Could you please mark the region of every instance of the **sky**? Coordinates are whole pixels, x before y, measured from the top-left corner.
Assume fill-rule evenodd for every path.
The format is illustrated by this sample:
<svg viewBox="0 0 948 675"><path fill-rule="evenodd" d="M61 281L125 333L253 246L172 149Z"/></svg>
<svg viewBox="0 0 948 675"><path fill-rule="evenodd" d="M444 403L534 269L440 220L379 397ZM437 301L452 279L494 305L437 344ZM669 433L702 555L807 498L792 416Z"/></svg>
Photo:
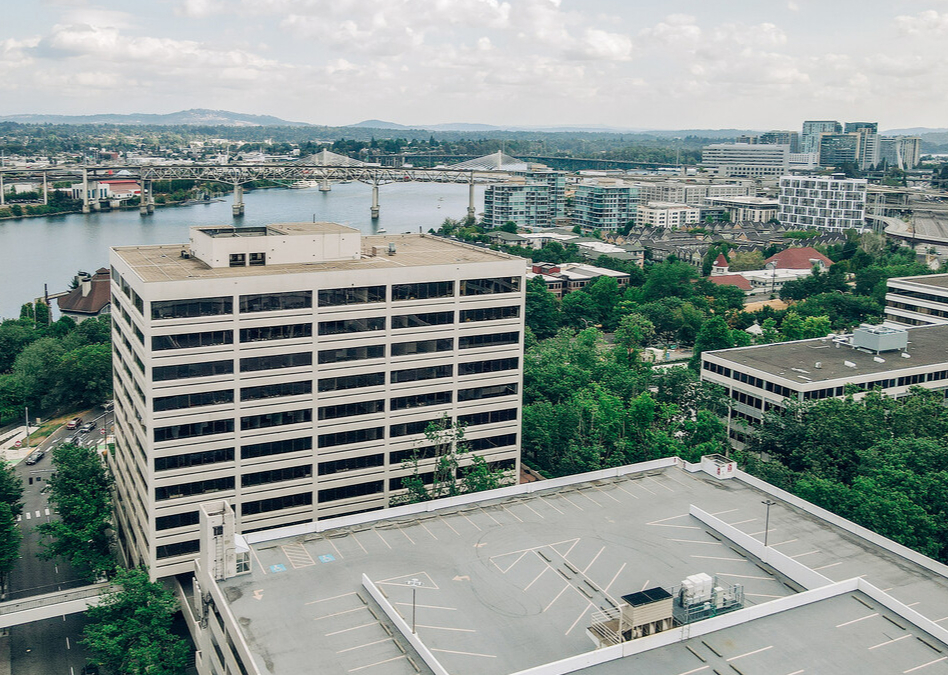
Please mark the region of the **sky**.
<svg viewBox="0 0 948 675"><path fill-rule="evenodd" d="M651 129L729 128L798 129L805 118L880 122L880 129L948 125L948 0L435 0L156 0L129 2L70 0L5 1L0 21L0 114L166 113L189 108L221 109L326 125L344 125L372 118L413 125L459 122L530 126L591 125Z"/></svg>

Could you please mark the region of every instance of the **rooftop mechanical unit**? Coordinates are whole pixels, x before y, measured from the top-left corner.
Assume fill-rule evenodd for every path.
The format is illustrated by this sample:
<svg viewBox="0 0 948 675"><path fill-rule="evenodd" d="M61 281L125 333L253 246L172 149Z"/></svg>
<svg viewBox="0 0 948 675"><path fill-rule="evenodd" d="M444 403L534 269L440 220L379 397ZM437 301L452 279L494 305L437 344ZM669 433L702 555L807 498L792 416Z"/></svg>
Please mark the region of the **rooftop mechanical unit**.
<svg viewBox="0 0 948 675"><path fill-rule="evenodd" d="M863 324L853 330L852 345L855 349L862 348L876 353L906 349L908 344L908 332L903 329L892 328L885 326L875 326L868 324Z"/></svg>

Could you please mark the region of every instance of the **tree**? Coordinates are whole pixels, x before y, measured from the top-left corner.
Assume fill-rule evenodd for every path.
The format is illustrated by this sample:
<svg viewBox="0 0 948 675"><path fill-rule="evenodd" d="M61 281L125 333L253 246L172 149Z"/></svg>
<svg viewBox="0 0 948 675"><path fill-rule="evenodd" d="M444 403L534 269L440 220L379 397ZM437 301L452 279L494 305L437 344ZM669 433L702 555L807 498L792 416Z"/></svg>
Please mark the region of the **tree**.
<svg viewBox="0 0 948 675"><path fill-rule="evenodd" d="M648 301L669 297L676 297L689 298L694 292L691 281L696 275L694 268L686 263L674 261L666 261L652 267L643 288L644 296Z"/></svg>
<svg viewBox="0 0 948 675"><path fill-rule="evenodd" d="M55 385L64 350L60 342L54 338L41 338L25 347L16 358L12 369L14 374L23 386L26 403L32 406L39 406L49 402L50 398L49 394Z"/></svg>
<svg viewBox="0 0 948 675"><path fill-rule="evenodd" d="M701 354L704 351L729 348L734 346L734 338L731 330L722 317L716 316L703 323L696 338L692 357L689 366L696 371L700 370Z"/></svg>
<svg viewBox="0 0 948 675"><path fill-rule="evenodd" d="M0 589L5 589L7 576L15 566L19 558L19 549L22 538L22 531L15 521L17 516L9 503L0 501Z"/></svg>
<svg viewBox="0 0 948 675"><path fill-rule="evenodd" d="M594 298L588 293L579 291L566 294L561 303L562 318L564 325L581 329L597 322L599 311Z"/></svg>
<svg viewBox="0 0 948 675"><path fill-rule="evenodd" d="M508 233L517 234L517 224L513 221L507 221L497 229Z"/></svg>
<svg viewBox="0 0 948 675"><path fill-rule="evenodd" d="M112 390L112 363L110 346L105 344L93 344L78 348L67 353L60 362L57 382L51 392L57 404L69 406L83 406L99 403L110 398Z"/></svg>
<svg viewBox="0 0 948 675"><path fill-rule="evenodd" d="M638 355L640 348L646 345L655 332L654 325L645 317L637 313L633 313L622 317L615 332L614 341L617 361L628 367L632 367L638 360Z"/></svg>
<svg viewBox="0 0 948 675"><path fill-rule="evenodd" d="M552 336L557 332L559 321L559 314L556 297L550 292L542 278L534 277L528 281L525 299L525 307L526 325L533 331L537 338L544 339Z"/></svg>
<svg viewBox="0 0 948 675"><path fill-rule="evenodd" d="M593 319L595 323L600 324L607 330L614 329L617 318L616 313L617 306L620 299L620 289L615 278L608 276L602 276L595 279L581 291L592 297L596 310L594 316L588 318Z"/></svg>
<svg viewBox="0 0 948 675"><path fill-rule="evenodd" d="M735 272L764 269L764 257L760 251L749 251L747 252L735 252L731 254L729 271Z"/></svg>
<svg viewBox="0 0 948 675"><path fill-rule="evenodd" d="M0 459L0 503L4 503L9 505L14 516L19 516L22 512L22 503L23 485L22 481L16 473L13 466L7 464L4 460Z"/></svg>
<svg viewBox="0 0 948 675"><path fill-rule="evenodd" d="M89 622L84 631L82 643L92 653L92 660L112 675L178 675L186 669L190 648L186 642L172 632L172 623L179 606L173 594L158 583L149 581L147 572L143 569L116 569L114 586L103 593L100 604L85 611Z"/></svg>
<svg viewBox="0 0 948 675"><path fill-rule="evenodd" d="M111 492L112 482L94 449L66 443L53 450L53 460L56 470L47 483L49 501L57 510L60 518L39 525L37 529L45 538L43 556L48 559L59 557L70 561L80 574L91 580L115 566L111 551Z"/></svg>

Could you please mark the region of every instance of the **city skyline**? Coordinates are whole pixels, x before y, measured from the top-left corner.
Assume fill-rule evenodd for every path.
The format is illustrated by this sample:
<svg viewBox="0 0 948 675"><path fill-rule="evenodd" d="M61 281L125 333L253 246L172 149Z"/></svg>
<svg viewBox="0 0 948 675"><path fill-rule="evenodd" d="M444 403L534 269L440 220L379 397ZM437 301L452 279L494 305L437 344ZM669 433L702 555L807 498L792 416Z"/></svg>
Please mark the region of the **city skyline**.
<svg viewBox="0 0 948 675"><path fill-rule="evenodd" d="M936 1L904 0L885 6L839 0L830 10L810 0L760 4L740 2L711 6L691 1L658 7L607 0L581 4L571 0L440 0L436 2L326 2L178 0L137 7L134 14L115 2L92 3L81 0L48 0L41 13L22 5L5 12L6 34L0 42L0 66L8 73L0 115L31 113L70 114L165 112L189 108L226 109L318 124L341 125L372 118L417 125L459 122L528 126L601 125L625 128L797 128L804 119L879 119L881 128L943 125L945 94L930 86L941 78L940 42L948 31L948 10Z"/></svg>

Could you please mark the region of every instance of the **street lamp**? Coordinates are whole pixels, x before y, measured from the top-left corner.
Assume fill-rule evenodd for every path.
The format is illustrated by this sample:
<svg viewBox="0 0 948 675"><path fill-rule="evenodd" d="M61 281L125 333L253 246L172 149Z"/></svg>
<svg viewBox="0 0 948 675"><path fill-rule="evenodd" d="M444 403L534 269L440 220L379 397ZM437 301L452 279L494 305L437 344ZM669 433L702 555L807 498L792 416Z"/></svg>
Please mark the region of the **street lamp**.
<svg viewBox="0 0 948 675"><path fill-rule="evenodd" d="M422 582L418 578L413 578L405 583L412 588L412 633L416 634L416 623L415 619L416 615L416 591L418 587L422 586Z"/></svg>
<svg viewBox="0 0 948 675"><path fill-rule="evenodd" d="M769 533L769 527L770 507L777 504L773 501L769 499L760 502L766 506L765 530L764 533L764 546L767 547L768 545Z"/></svg>
<svg viewBox="0 0 948 675"><path fill-rule="evenodd" d="M777 265L778 264L774 261L765 264L765 268L771 270L771 289L770 294L773 295L775 286L775 273Z"/></svg>

